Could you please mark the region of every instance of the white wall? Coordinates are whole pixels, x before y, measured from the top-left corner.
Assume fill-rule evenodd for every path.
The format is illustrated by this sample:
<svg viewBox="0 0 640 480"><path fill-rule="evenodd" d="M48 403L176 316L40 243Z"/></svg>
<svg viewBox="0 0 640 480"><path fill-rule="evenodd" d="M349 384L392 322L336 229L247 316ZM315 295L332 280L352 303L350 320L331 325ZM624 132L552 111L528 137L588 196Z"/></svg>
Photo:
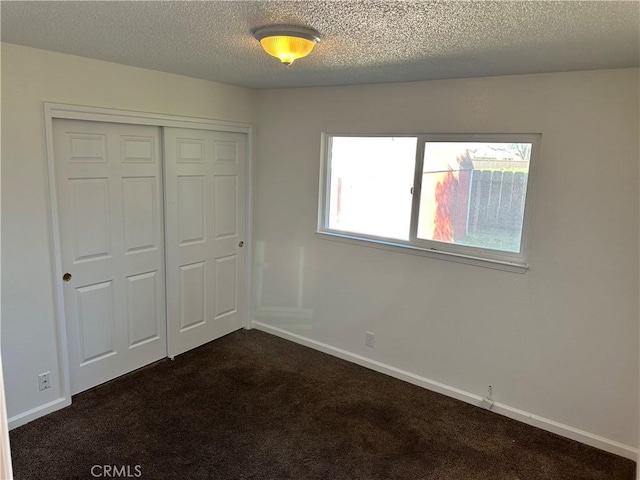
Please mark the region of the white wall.
<svg viewBox="0 0 640 480"><path fill-rule="evenodd" d="M637 69L599 71L343 87L273 90L259 92L256 203L256 326L313 343L366 364L368 359L463 391L452 394L474 401L467 393L483 396L490 383L502 412L525 420L530 413L540 417L528 421L633 458L638 445L639 371L639 235L639 73ZM321 136L322 131L338 133L493 132L542 133L542 149L537 168L528 272L519 274L325 240L315 237ZM376 349L364 347L365 330L376 333Z"/></svg>
<svg viewBox="0 0 640 480"><path fill-rule="evenodd" d="M59 354L56 342L56 327L54 315L53 264L50 242L50 217L45 150L43 105L44 101L254 123L255 91L190 78L3 43L2 50L2 330L2 347L8 414L10 419L54 401L61 396ZM52 388L39 392L37 374L51 371Z"/></svg>

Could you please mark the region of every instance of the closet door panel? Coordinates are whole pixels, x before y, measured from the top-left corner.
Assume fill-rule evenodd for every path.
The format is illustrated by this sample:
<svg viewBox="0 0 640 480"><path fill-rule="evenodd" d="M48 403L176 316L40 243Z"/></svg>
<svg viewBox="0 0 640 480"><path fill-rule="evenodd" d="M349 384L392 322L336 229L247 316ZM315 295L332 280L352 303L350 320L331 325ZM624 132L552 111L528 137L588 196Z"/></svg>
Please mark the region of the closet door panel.
<svg viewBox="0 0 640 480"><path fill-rule="evenodd" d="M164 141L166 164L165 189L166 218L169 355L174 356L227 334L243 326L244 268L245 191L246 135L240 134L172 128L164 128Z"/></svg>
<svg viewBox="0 0 640 480"><path fill-rule="evenodd" d="M163 206L160 129L155 127L55 119L53 132L58 218L61 235L61 257L65 278L58 279L63 285L69 356L71 393L75 394L165 357L167 353L164 275Z"/></svg>

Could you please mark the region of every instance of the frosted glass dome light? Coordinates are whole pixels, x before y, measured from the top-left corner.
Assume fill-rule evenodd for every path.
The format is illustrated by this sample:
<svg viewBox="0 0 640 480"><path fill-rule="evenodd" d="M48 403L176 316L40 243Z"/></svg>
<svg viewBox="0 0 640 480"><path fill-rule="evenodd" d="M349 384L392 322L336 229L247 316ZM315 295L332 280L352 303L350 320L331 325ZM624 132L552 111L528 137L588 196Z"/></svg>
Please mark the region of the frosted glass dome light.
<svg viewBox="0 0 640 480"><path fill-rule="evenodd" d="M318 32L310 28L280 25L274 25L256 29L253 31L253 35L260 43L265 52L279 59L283 64L288 66L297 59L307 56L313 49L316 43L320 40Z"/></svg>

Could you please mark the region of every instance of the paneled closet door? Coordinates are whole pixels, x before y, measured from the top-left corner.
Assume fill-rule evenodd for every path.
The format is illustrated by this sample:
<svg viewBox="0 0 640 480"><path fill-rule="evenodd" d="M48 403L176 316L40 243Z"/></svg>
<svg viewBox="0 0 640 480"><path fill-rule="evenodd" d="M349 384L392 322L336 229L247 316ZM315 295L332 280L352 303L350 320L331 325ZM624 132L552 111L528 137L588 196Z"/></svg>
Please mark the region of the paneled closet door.
<svg viewBox="0 0 640 480"><path fill-rule="evenodd" d="M243 326L244 300L245 236L245 192L246 134L229 133L175 128L164 128L164 136L166 167L165 180L167 275L167 303L169 338L169 356L174 356L239 329Z"/></svg>
<svg viewBox="0 0 640 480"><path fill-rule="evenodd" d="M58 281L63 283L69 354L71 393L75 394L167 356L163 224L162 163L160 129L156 127L55 119L53 128L57 194L63 275Z"/></svg>

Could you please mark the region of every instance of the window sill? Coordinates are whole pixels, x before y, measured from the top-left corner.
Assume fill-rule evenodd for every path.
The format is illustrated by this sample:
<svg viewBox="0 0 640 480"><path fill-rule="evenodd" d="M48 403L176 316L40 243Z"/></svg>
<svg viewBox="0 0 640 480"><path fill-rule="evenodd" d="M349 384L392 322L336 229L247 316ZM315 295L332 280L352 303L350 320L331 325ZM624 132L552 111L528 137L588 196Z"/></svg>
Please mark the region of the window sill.
<svg viewBox="0 0 640 480"><path fill-rule="evenodd" d="M401 253L428 257L441 260L449 261L509 272L524 274L529 268L528 264L522 264L449 252L421 248L414 245L410 245L383 240L359 237L346 234L331 232L318 231L315 236L320 239L385 250Z"/></svg>

